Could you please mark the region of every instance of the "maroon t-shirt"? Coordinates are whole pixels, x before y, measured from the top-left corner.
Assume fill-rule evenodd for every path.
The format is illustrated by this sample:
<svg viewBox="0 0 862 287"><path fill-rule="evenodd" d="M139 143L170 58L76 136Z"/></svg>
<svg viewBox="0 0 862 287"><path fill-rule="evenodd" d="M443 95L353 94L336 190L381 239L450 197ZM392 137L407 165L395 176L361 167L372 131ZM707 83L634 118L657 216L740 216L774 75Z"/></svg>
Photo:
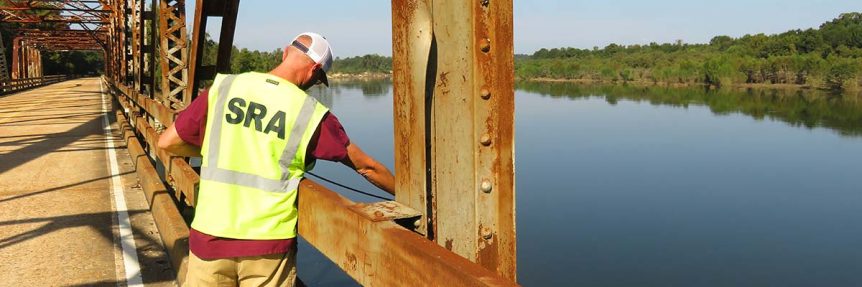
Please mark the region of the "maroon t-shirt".
<svg viewBox="0 0 862 287"><path fill-rule="evenodd" d="M189 238L189 250L201 259L214 259L274 254L287 252L296 246L296 238L280 240L247 240L218 237L209 235L191 228ZM310 142L307 151L307 159L313 160L318 159L339 162L348 157L346 148L349 143L349 138L336 116L331 113L326 113ZM184 142L201 147L205 132L208 107L208 90L204 90L188 107L179 114L174 124L179 136Z"/></svg>

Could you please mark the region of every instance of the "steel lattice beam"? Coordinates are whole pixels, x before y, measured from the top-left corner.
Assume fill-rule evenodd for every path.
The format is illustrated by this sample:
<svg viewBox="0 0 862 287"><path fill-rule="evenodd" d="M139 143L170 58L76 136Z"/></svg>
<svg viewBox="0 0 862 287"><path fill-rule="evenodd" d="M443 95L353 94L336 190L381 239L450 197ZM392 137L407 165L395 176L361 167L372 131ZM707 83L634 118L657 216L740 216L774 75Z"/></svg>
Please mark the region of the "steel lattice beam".
<svg viewBox="0 0 862 287"><path fill-rule="evenodd" d="M104 8L108 6L102 1L71 0L61 1L13 1L9 0L0 4L0 22L26 24L43 24L35 28L20 29L18 34L22 36L22 45L35 48L39 50L98 50L106 48L107 35L103 26L108 23L111 10Z"/></svg>
<svg viewBox="0 0 862 287"><path fill-rule="evenodd" d="M13 1L9 0L0 5L0 22L29 24L52 23L90 25L101 26L108 23L110 10L104 9L105 5L99 1Z"/></svg>
<svg viewBox="0 0 862 287"><path fill-rule="evenodd" d="M188 64L188 35L186 27L185 0L161 0L159 4L159 35L160 41L159 45L161 76L161 91L167 105L175 109L181 109L191 103L191 97L187 88L189 83Z"/></svg>
<svg viewBox="0 0 862 287"><path fill-rule="evenodd" d="M45 51L70 50L100 50L104 48L103 44L107 39L107 35L103 32L80 30L24 30L19 33L25 46L33 47L37 49Z"/></svg>

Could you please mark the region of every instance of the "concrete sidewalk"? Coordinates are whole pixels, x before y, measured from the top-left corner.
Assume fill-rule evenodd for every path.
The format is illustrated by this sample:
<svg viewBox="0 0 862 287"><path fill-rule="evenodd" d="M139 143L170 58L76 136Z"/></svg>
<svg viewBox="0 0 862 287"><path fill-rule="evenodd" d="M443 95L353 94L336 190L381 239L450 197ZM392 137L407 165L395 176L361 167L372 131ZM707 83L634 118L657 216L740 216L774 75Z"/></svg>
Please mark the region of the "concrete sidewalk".
<svg viewBox="0 0 862 287"><path fill-rule="evenodd" d="M105 135L103 103L110 98L102 95L99 78L88 78L69 81L0 97L0 275L0 286L124 286L128 277L137 277L148 286L173 286L175 278L143 194L138 185L133 166L111 116L110 122L114 129L110 137ZM120 191L126 203L136 248L135 254L124 253L119 240L120 230L111 180L115 177L119 179ZM118 173L112 175L106 142L106 137L115 147ZM127 274L126 268L136 254L141 270Z"/></svg>

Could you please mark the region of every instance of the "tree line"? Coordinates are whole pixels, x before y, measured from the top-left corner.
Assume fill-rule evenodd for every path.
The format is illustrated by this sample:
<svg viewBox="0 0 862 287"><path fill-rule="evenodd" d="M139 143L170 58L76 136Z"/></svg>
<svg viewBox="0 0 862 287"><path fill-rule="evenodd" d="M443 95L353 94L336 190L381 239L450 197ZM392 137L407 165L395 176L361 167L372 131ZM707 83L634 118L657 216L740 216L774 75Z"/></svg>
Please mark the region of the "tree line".
<svg viewBox="0 0 862 287"><path fill-rule="evenodd" d="M232 73L239 73L252 71L263 72L269 71L275 67L281 62L283 51L281 48L270 51L266 51L250 50L246 48L239 48L234 45L231 52L230 65ZM392 61L391 57L382 56L374 54L368 55L342 58L338 56L334 60L329 74L390 73L392 66ZM214 64L216 60L218 43L211 39L207 33L203 59L203 63L208 64Z"/></svg>
<svg viewBox="0 0 862 287"><path fill-rule="evenodd" d="M611 44L603 48L584 49L568 48L541 49L530 55L516 57L516 76L523 79L543 78L598 81L605 82L629 82L634 81L671 84L702 84L716 86L739 84L789 84L834 89L859 89L862 69L862 13L845 13L815 29L793 30L774 35L755 34L735 38L728 36L715 36L708 44L689 44L678 41L674 43L623 46Z"/></svg>

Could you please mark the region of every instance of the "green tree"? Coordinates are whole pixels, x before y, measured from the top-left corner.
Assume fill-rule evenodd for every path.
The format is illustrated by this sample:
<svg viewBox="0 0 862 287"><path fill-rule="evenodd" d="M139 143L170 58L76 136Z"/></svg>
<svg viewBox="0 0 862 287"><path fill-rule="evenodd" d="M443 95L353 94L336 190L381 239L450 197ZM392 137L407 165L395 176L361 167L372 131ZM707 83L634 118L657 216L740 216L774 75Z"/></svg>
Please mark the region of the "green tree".
<svg viewBox="0 0 862 287"><path fill-rule="evenodd" d="M711 58L706 61L703 66L704 78L704 83L714 86L720 87L724 84L730 84L732 80L734 69L728 58L724 56L718 56L720 57Z"/></svg>
<svg viewBox="0 0 862 287"><path fill-rule="evenodd" d="M828 87L834 90L841 90L845 89L849 80L856 77L859 69L859 63L850 60L842 59L832 59L837 63L832 64L827 74L826 81Z"/></svg>
<svg viewBox="0 0 862 287"><path fill-rule="evenodd" d="M723 51L730 47L734 43L734 39L729 36L715 36L717 37L713 37L710 41L710 45L714 47L715 47L721 51Z"/></svg>

